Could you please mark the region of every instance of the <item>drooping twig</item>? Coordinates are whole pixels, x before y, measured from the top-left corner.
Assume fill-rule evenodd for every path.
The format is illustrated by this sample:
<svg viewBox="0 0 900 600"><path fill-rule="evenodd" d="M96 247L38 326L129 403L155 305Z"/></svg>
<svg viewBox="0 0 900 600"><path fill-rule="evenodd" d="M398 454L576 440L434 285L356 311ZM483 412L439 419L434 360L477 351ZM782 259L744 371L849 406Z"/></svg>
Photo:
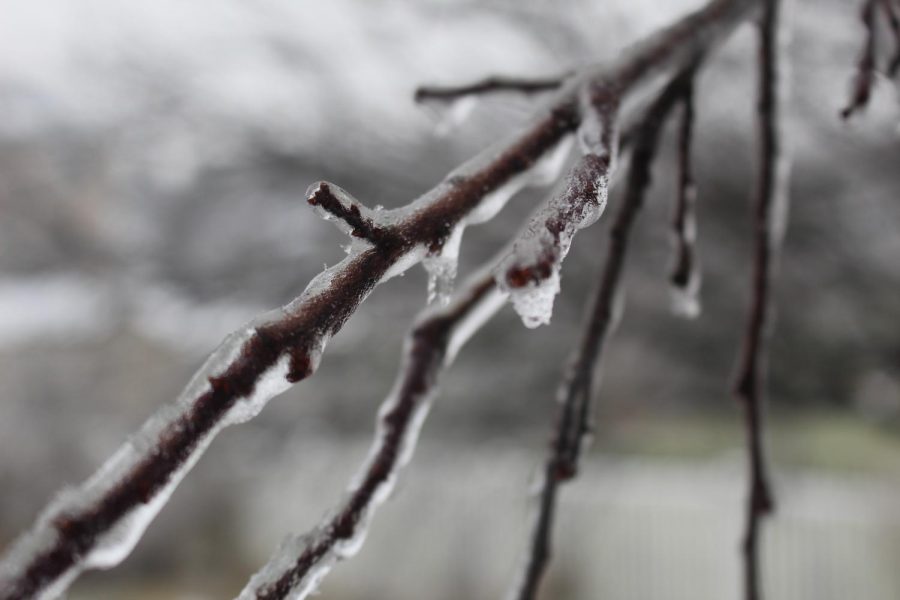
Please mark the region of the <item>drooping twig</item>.
<svg viewBox="0 0 900 600"><path fill-rule="evenodd" d="M689 92L696 69L696 63L678 75L661 93L641 121L633 138L634 143L624 196L611 229L605 263L601 269L597 287L591 297L581 340L569 362L565 376L557 393L559 408L554 437L542 477L538 509L534 522L524 568L511 593L511 598L530 600L535 598L551 554L551 535L559 486L576 476L591 428L591 390L595 377L595 371L606 341L614 329L617 312L616 304L623 267L626 259L631 229L643 204L646 191L651 182L651 168L656 153L660 131L673 106Z"/></svg>
<svg viewBox="0 0 900 600"><path fill-rule="evenodd" d="M840 113L842 118L847 119L854 113L866 106L870 98L876 75L877 32L876 13L876 4L880 0L864 0L859 17L865 27L865 39L858 63L852 86L851 97L846 107Z"/></svg>
<svg viewBox="0 0 900 600"><path fill-rule="evenodd" d="M410 459L422 424L436 393L439 375L452 361L458 349L505 303L505 295L499 292L488 269L484 269L466 284L448 305L439 309L426 309L408 336L405 345L405 356L392 391L379 410L377 433L367 461L357 476L344 503L311 534L290 539L279 549L266 566L255 575L241 594L240 599L279 600L290 597L299 600L308 596L336 561L353 555L361 544L374 510L387 498L401 470Z"/></svg>
<svg viewBox="0 0 900 600"><path fill-rule="evenodd" d="M469 84L454 86L422 86L416 89L414 96L415 102L434 101L451 102L463 97L498 93L503 92L514 92L524 94L533 94L555 90L559 88L567 78L574 74L570 72L557 77L541 78L525 78L498 76L491 76Z"/></svg>
<svg viewBox="0 0 900 600"><path fill-rule="evenodd" d="M677 160L678 178L674 214L672 224L672 236L674 248L674 259L669 278L673 296L673 307L676 313L689 317L695 317L700 313L699 290L701 277L696 250L697 225L696 220L696 189L693 177L691 162L691 152L694 117L693 85L690 81L681 100L682 110L678 136L678 153Z"/></svg>
<svg viewBox="0 0 900 600"><path fill-rule="evenodd" d="M600 84L615 87L624 98L658 75L676 69L691 55L721 40L757 6L759 0L711 0L708 4L629 50L618 62L589 69L574 77L523 131L467 162L432 190L403 209L387 211L377 228L390 231L384 237L354 226L372 244L356 248L342 262L318 275L300 296L285 307L263 315L229 336L198 372L179 398L152 417L97 473L77 488L65 490L42 512L35 525L14 544L0 563L0 598L6 599L59 594L86 568L112 567L126 557L174 489L223 427L250 419L274 396L315 372L327 343L377 285L414 265L463 227L492 217L512 193L528 182L528 174L581 123L578 95L585 86ZM349 224L356 219L351 206L338 202L351 212L342 219Z"/></svg>
<svg viewBox="0 0 900 600"><path fill-rule="evenodd" d="M784 231L787 207L787 160L784 153L780 122L782 85L779 81L779 59L784 53L779 51L779 0L766 0L759 28L759 59L757 116L758 126L758 168L753 215L754 253L750 304L735 384L735 393L745 412L748 459L748 492L743 546L744 592L746 600L759 600L762 596L760 568L760 528L762 519L774 509L774 504L764 452L765 348L771 312L770 299L774 265Z"/></svg>

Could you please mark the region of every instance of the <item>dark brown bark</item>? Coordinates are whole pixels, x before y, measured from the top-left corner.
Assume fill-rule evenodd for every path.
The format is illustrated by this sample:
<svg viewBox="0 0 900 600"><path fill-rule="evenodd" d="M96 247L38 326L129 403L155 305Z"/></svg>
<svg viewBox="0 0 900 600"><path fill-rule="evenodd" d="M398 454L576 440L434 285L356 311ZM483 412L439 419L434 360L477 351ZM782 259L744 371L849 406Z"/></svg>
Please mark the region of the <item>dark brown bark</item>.
<svg viewBox="0 0 900 600"><path fill-rule="evenodd" d="M616 303L627 252L631 229L644 202L645 193L651 182L651 168L656 153L660 131L673 106L689 91L695 70L694 65L677 76L662 92L641 121L633 138L634 143L624 195L611 228L605 262L599 274L599 284L591 297L581 339L558 391L559 411L553 440L543 474L538 510L533 524L531 542L515 596L521 600L535 599L551 555L551 537L559 487L576 476L591 428L591 392L597 366L607 340L615 324Z"/></svg>
<svg viewBox="0 0 900 600"><path fill-rule="evenodd" d="M771 292L774 262L784 224L776 221L784 217L784 208L777 203L786 201L779 172L779 163L782 159L780 128L779 79L779 0L766 0L759 28L758 93L757 116L758 138L758 168L753 215L754 247L750 304L734 391L745 413L748 459L748 489L743 547L744 595L746 600L760 600L763 594L760 567L761 521L775 509L770 485L764 445L765 357L771 309Z"/></svg>

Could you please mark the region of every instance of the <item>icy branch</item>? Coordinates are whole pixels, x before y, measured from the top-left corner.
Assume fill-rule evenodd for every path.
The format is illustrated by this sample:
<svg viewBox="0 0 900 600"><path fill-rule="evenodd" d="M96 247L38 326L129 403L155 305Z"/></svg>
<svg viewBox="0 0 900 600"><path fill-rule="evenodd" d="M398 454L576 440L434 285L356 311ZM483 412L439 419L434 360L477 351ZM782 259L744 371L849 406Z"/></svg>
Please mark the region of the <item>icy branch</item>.
<svg viewBox="0 0 900 600"><path fill-rule="evenodd" d="M319 182L312 185L307 192L307 203L316 208L320 215L326 220L335 220L339 228L345 233L354 237L363 239L374 245L389 245L403 242L395 239L387 239L394 237L388 226L386 219L380 219L375 213L364 206L343 189L327 182Z"/></svg>
<svg viewBox="0 0 900 600"><path fill-rule="evenodd" d="M428 101L453 102L461 98L471 96L478 96L503 92L513 92L530 95L558 89L572 73L567 73L558 77L534 79L499 76L490 76L470 84L455 86L422 86L416 89L414 98L417 103Z"/></svg>
<svg viewBox="0 0 900 600"><path fill-rule="evenodd" d="M489 272L485 269L481 274L473 277L445 308L426 309L406 339L404 359L392 391L380 408L375 439L367 460L355 479L343 504L312 533L288 539L264 567L254 576L240 595L241 600L261 599L306 598L337 561L354 556L361 546L374 511L387 499L403 467L409 462L420 430L435 394L441 373L452 361L457 351L505 302L505 296L498 291Z"/></svg>
<svg viewBox="0 0 900 600"><path fill-rule="evenodd" d="M550 558L551 534L559 486L575 477L591 430L591 392L597 366L607 340L614 328L621 309L617 305L621 276L626 257L631 229L644 202L645 193L651 182L651 169L656 153L660 131L673 106L689 92L696 68L692 67L678 75L661 93L642 119L634 136L634 143L624 196L611 229L605 263L599 275L598 286L591 297L581 340L572 357L557 394L559 409L554 437L542 476L538 509L532 528L531 541L522 572L509 597L521 600L530 600L536 597L539 585Z"/></svg>
<svg viewBox="0 0 900 600"><path fill-rule="evenodd" d="M759 69L757 126L758 130L758 170L756 186L753 229L754 235L754 251L751 300L735 384L735 393L745 412L748 454L748 492L743 550L745 600L759 600L762 596L759 568L759 541L761 521L774 507L764 452L763 429L765 344L769 329L771 285L774 265L784 230L786 217L788 164L782 147L783 139L780 120L783 88L779 78L779 57L787 54L779 48L780 25L778 0L767 0L759 28Z"/></svg>
<svg viewBox="0 0 900 600"><path fill-rule="evenodd" d="M498 266L496 276L500 287L509 293L514 307L528 328L549 323L555 296L559 293L561 266L577 230L587 227L598 219L606 205L613 158L617 143L615 131L617 101L612 99L597 106L596 130L580 135L596 137L597 141L578 161L571 170L563 188L536 211L523 231L517 236L510 253ZM593 123L595 119L586 119L584 124Z"/></svg>
<svg viewBox="0 0 900 600"><path fill-rule="evenodd" d="M446 180L404 209L389 211L376 223L348 196L327 184L314 188L312 200L319 210L339 219L344 229L356 230L376 246L356 247L345 260L315 277L300 297L285 307L258 318L227 338L199 372L176 402L159 410L96 474L78 488L64 490L41 514L34 527L15 543L0 563L0 599L59 595L84 568L111 568L128 554L175 487L223 427L252 418L268 400L314 372L327 343L376 285L421 261L429 253L441 251L445 241L466 225L490 219L514 192L539 177L544 162L578 124L577 104L562 96L551 108L541 113L529 127L498 147L490 148L453 172ZM389 223L390 235L382 235Z"/></svg>
<svg viewBox="0 0 900 600"><path fill-rule="evenodd" d="M678 175L675 210L672 225L672 234L674 250L674 259L669 279L671 285L674 311L680 315L693 318L700 313L699 291L701 276L697 258L696 243L697 228L696 219L696 189L693 177L691 162L691 150L694 115L693 92L693 80L688 85L681 101L682 111L678 134L678 157L677 161Z"/></svg>
<svg viewBox="0 0 900 600"><path fill-rule="evenodd" d="M428 257L444 253L449 241L459 241L463 227L490 219L520 187L543 178L545 165L557 156L553 153L580 124L583 116L579 101L586 91L600 86L615 90L622 101L657 76L678 69L697 51L711 47L751 14L760 0L711 0L708 4L638 45L612 64L592 68L572 77L522 131L477 155L428 192L405 207L375 216L329 183L312 192L319 210L339 220L342 227L369 243L354 245L346 259L315 277L299 297L286 306L259 317L226 338L174 403L164 407L84 484L61 492L39 516L35 525L13 544L0 563L0 599L60 595L83 569L113 567L129 553L174 489L223 427L251 419L274 396L315 372L329 339L337 333L376 286Z"/></svg>

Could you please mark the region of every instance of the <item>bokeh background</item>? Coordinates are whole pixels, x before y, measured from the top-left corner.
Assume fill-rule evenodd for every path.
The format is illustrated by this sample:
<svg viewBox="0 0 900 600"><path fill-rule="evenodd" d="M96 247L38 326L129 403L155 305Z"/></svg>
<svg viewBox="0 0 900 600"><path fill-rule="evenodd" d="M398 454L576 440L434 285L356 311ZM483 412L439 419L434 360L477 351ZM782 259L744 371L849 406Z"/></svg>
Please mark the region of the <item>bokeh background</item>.
<svg viewBox="0 0 900 600"><path fill-rule="evenodd" d="M11 542L62 484L82 481L161 404L173 398L221 337L256 314L291 300L322 267L343 257L341 235L307 209L302 194L318 178L334 181L370 205L404 205L477 150L527 120L533 99L500 97L479 103L467 121L447 131L445 113L411 103L416 84L464 82L491 73L543 76L615 57L619 49L695 6L698 0L442 1L130 0L1 0L0 31L0 549ZM791 99L786 118L794 154L791 225L779 271L777 324L771 352L771 452L780 509L765 528L765 584L771 599L900 598L900 183L897 97L891 82L880 80L868 112L846 124L838 118L862 39L855 1L799 0L789 3ZM670 138L656 167L654 191L639 224L627 276L627 309L604 364L594 445L581 478L565 488L546 598L737 599L744 460L740 412L728 392L749 285L749 203L753 174L753 30L744 26L716 56L699 82L696 145L704 313L694 321L672 316L666 283L673 174ZM499 597L517 571L534 502L529 494L554 421L554 387L578 332L583 304L605 252L603 224L580 234L568 259L552 325L527 331L507 308L470 343L447 376L410 470L376 519L360 556L337 567L321 589L326 599ZM404 331L425 301L425 274L418 268L378 289L333 341L316 376L277 398L251 423L225 431L175 494L132 555L116 571L86 574L71 589L70 598L219 598L234 595L288 533L309 529L336 502L368 448L375 410L394 378ZM468 231L460 261L463 276L502 245L546 189L517 196L494 222Z"/></svg>

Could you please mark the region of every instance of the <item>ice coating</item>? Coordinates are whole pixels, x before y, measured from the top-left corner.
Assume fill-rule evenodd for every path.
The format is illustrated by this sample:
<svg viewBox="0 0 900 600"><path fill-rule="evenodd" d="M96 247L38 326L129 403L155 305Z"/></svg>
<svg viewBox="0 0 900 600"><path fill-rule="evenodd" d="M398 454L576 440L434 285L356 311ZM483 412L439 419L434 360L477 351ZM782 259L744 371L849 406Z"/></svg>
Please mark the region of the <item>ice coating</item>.
<svg viewBox="0 0 900 600"><path fill-rule="evenodd" d="M581 157L571 171L563 187L537 210L526 227L517 237L510 252L500 263L495 272L499 284L510 296L510 300L526 327L533 328L550 322L555 297L560 291L560 270L576 232L596 222L606 206L609 183L609 159L595 154L588 154Z"/></svg>
<svg viewBox="0 0 900 600"><path fill-rule="evenodd" d="M776 249L781 246L788 225L790 201L789 191L791 167L791 154L784 150L778 157L775 163L774 187L770 217L770 244ZM782 130L781 136L782 144L786 145L786 136Z"/></svg>
<svg viewBox="0 0 900 600"><path fill-rule="evenodd" d="M429 304L437 299L439 303L446 303L450 296L456 275L459 249L465 227L469 225L482 223L494 217L516 193L529 186L546 185L557 178L570 152L574 137L570 135L564 137L529 169L513 177L503 185L485 195L478 207L471 212L454 227L437 252L428 252L420 259L428 275L427 299ZM441 186L452 187L479 170L485 157L477 157L449 174ZM493 156L498 150L488 149L486 156ZM509 142L503 141L497 147L504 147Z"/></svg>
<svg viewBox="0 0 900 600"><path fill-rule="evenodd" d="M676 315L686 318L695 318L699 316L702 308L699 297L700 283L701 277L699 271L693 271L690 280L686 286L682 286L674 284L670 286L670 303L672 312Z"/></svg>
<svg viewBox="0 0 900 600"><path fill-rule="evenodd" d="M88 510L116 487L125 475L137 466L155 447L160 436L177 425L191 407L193 400L210 390L208 378L220 375L231 363L245 342L255 331L255 326L249 325L228 336L175 402L161 409L85 482L80 487L64 489L40 515L35 526L13 544L0 565L0 591L4 596L16 593L10 583L31 557L50 550L59 535L59 522ZM288 356L285 355L270 369L261 376L251 395L237 401L215 425L199 438L183 461L169 476L165 484L121 517L107 530L99 534L85 554L50 585L38 593L37 597L56 598L84 569L113 567L127 557L151 522L165 504L178 484L194 465L220 430L229 425L243 422L257 414L269 399L287 389ZM268 320L269 314L256 320L261 323Z"/></svg>
<svg viewBox="0 0 900 600"><path fill-rule="evenodd" d="M391 253L380 254L373 248L357 252L352 248L348 258L315 279L301 298L294 302L284 319L311 325L308 329L290 331L302 334L309 346L308 364L304 370L291 373L292 381L308 375L314 368L328 339L352 313L374 286L384 280L385 273L400 274L404 270L395 266L403 259L406 269L424 255L425 240L407 231L416 245L414 249L405 249L401 257ZM693 13L669 29L641 44L624 59L585 76L594 79L616 78L621 80L624 93L663 69L677 64L685 53L708 45L708 41L721 36L740 20L750 4L749 0L734 1ZM558 96L552 114L545 112L498 152L483 153L471 163L473 171L463 174L472 181L487 181L484 190L485 194L495 192L529 169L533 161L545 155L563 133L575 129L577 119L567 107L571 100L570 90ZM393 212L399 224L412 224L410 217L416 212L451 215L450 229L479 207L482 197L473 192L471 184L459 198L446 193L446 185L442 184L434 191L421 197L408 208ZM304 321L305 309L316 309L314 302L320 296L339 312L339 317L324 317L314 322ZM683 33L696 29L698 34L685 43ZM67 577L57 575L51 584L58 588ZM674 52L660 52L671 44ZM262 344L274 342L271 337Z"/></svg>
<svg viewBox="0 0 900 600"><path fill-rule="evenodd" d="M463 226L457 226L450 234L437 253L430 253L423 258L422 264L428 274L427 301L429 305L436 300L441 305L446 305L449 301L457 271L458 258L463 232Z"/></svg>
<svg viewBox="0 0 900 600"><path fill-rule="evenodd" d="M696 318L701 313L701 305L699 297L702 277L696 247L697 228L696 219L696 190L694 184L688 184L681 189L672 230L672 240L674 261L671 269L670 286L671 309L674 314L687 318Z"/></svg>
<svg viewBox="0 0 900 600"><path fill-rule="evenodd" d="M387 500L402 470L411 460L420 431L436 393L437 381L443 369L450 364L461 346L504 304L505 295L496 288L489 271L485 270L468 281L465 287L445 306L427 308L406 340L404 361L392 390L379 409L375 438L366 460L352 481L344 502L310 534L293 536L283 543L264 567L254 575L239 596L239 600L254 600L262 598L305 598L316 590L320 581L338 561L354 556L363 545L370 521L378 507Z"/></svg>

